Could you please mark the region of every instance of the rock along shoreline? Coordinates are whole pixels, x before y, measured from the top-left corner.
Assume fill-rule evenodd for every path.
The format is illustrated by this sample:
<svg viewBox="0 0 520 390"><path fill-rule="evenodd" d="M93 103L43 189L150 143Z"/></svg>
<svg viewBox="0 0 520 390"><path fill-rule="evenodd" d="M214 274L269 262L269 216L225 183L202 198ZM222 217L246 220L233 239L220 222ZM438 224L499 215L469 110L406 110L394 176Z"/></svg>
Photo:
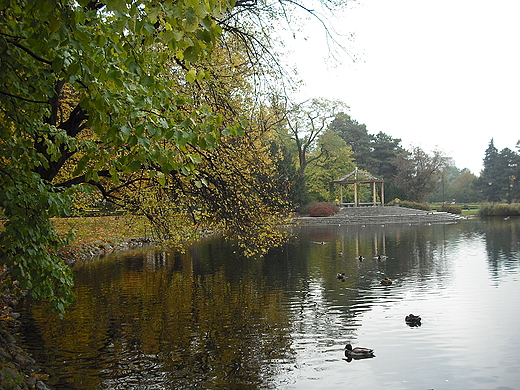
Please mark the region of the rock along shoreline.
<svg viewBox="0 0 520 390"><path fill-rule="evenodd" d="M135 238L111 240L106 241L102 240L91 241L83 244L74 245L60 249L58 253L67 265L71 266L79 261L88 260L96 257L103 256L116 251L131 249L151 244L157 241L150 237L138 237L140 238Z"/></svg>

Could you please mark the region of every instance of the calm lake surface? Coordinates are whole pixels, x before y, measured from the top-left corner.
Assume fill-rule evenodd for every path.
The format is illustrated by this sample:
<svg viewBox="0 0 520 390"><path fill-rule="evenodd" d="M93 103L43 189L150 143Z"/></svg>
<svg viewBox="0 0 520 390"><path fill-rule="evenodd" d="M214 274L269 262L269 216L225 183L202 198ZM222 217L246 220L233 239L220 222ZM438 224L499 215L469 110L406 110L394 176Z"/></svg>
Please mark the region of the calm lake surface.
<svg viewBox="0 0 520 390"><path fill-rule="evenodd" d="M24 344L51 377L47 383L57 389L422 389L520 389L520 219L468 219L449 225L328 226L291 228L295 237L284 247L261 259L238 259L230 245L218 239L205 241L183 255L152 248L123 252L75 266L77 299L64 319L59 320L34 303L22 308L22 334ZM343 348L347 342L375 349L375 358L347 362ZM409 327L403 318L410 313L422 316L422 326ZM379 281L386 276L393 280L392 286L382 286ZM388 255L382 262L373 257L380 253ZM345 272L345 281L336 279L337 272Z"/></svg>

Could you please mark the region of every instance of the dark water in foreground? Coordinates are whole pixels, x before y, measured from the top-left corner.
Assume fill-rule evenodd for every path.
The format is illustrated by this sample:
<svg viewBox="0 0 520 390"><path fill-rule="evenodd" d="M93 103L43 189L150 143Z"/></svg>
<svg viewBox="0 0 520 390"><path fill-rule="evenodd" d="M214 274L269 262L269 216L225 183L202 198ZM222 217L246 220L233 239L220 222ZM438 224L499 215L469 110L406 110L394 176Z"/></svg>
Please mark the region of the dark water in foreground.
<svg viewBox="0 0 520 390"><path fill-rule="evenodd" d="M295 238L281 250L275 251L263 259L238 259L230 246L217 239L197 245L184 255L150 249L124 252L76 266L77 299L64 320L57 320L35 304L22 310L24 343L51 377L48 383L56 389L272 389L520 389L520 219L474 219L451 225L413 226L350 226L294 228ZM376 358L346 362L342 348L347 342L375 349ZM408 327L403 319L409 312L422 316L422 327ZM380 279L386 275L393 280L392 286L380 286ZM384 252L389 257L382 262L372 257ZM337 272L346 272L345 282L336 279ZM361 254L366 258L361 262L355 258Z"/></svg>

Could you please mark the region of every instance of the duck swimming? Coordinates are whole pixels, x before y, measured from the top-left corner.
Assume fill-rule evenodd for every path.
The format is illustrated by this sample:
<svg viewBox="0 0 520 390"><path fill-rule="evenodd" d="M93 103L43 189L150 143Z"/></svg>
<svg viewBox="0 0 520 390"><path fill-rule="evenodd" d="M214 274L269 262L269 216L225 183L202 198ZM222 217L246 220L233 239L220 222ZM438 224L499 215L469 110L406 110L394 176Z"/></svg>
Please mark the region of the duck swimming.
<svg viewBox="0 0 520 390"><path fill-rule="evenodd" d="M336 279L337 278L339 280L340 280L344 281L345 279L345 273L337 273Z"/></svg>
<svg viewBox="0 0 520 390"><path fill-rule="evenodd" d="M387 286L392 285L392 280L387 277L386 277L380 281L381 285Z"/></svg>
<svg viewBox="0 0 520 390"><path fill-rule="evenodd" d="M370 358L375 357L373 349L358 347L353 348L351 344L350 343L345 346L345 355L347 358L354 359L359 359Z"/></svg>
<svg viewBox="0 0 520 390"><path fill-rule="evenodd" d="M410 314L405 317L405 322L410 326L420 326L421 324L421 317L417 315Z"/></svg>

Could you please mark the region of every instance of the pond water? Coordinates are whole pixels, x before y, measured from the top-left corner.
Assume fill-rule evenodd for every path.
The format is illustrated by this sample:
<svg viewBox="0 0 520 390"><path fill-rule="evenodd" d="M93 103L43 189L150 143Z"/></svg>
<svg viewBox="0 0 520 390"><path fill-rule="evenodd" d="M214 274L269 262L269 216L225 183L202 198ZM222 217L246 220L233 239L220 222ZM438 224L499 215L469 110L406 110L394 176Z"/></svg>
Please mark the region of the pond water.
<svg viewBox="0 0 520 390"><path fill-rule="evenodd" d="M470 219L447 225L417 225L293 227L294 239L262 259L242 259L234 254L233 247L219 239L208 240L181 254L150 248L122 252L75 266L77 299L63 320L48 314L42 306L34 303L22 308L22 333L24 345L50 376L48 384L56 389L341 389L348 387L358 389L520 389L520 274L520 219ZM348 361L343 353L346 342L375 350L375 358ZM407 326L405 316L411 313L422 316L421 326ZM391 287L379 284L383 276L393 280ZM337 280L337 272L345 273L344 280ZM375 256L381 253L388 257L380 261Z"/></svg>

